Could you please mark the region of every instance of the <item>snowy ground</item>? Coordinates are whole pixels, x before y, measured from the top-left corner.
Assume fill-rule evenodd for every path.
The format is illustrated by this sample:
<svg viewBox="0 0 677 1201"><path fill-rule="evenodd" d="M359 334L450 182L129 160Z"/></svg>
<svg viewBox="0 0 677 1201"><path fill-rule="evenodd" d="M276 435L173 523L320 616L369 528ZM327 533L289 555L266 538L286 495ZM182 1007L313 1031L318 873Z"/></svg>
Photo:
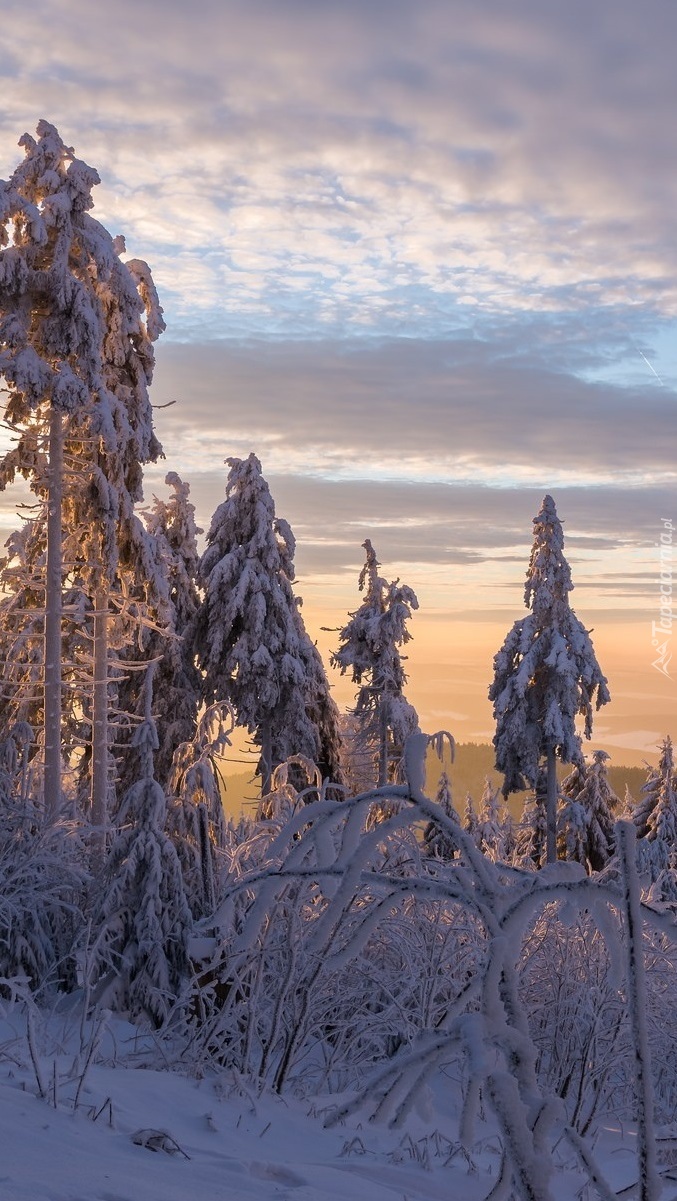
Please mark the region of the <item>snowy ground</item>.
<svg viewBox="0 0 677 1201"><path fill-rule="evenodd" d="M48 1058L44 1036L40 1048L40 1066L47 1099L38 1098L36 1080L23 1039L18 1043L16 1022L0 1027L0 1197L1 1201L242 1201L267 1201L278 1198L319 1201L480 1201L489 1192L499 1164L498 1141L489 1137L478 1145L474 1172L459 1153L448 1163L457 1117L445 1099L454 1090L440 1079L433 1111L415 1114L404 1133L356 1122L325 1130L323 1102L250 1096L229 1077L196 1079L149 1067L91 1066L75 1114L72 1103L83 1060L72 1072L73 1058L61 1039L61 1054ZM634 1138L632 1132L609 1129L599 1140L596 1151L615 1186L630 1183L634 1170ZM559 1201L576 1201L582 1183L571 1150L562 1142L554 1154L558 1169L554 1192ZM164 1131L179 1149L154 1151L132 1143L134 1132L150 1129ZM122 1024L115 1030L117 1047L130 1045L131 1028ZM673 1201L674 1191L668 1184L663 1199ZM53 1105L56 1062L57 1107ZM52 1053L59 1041L52 1032Z"/></svg>

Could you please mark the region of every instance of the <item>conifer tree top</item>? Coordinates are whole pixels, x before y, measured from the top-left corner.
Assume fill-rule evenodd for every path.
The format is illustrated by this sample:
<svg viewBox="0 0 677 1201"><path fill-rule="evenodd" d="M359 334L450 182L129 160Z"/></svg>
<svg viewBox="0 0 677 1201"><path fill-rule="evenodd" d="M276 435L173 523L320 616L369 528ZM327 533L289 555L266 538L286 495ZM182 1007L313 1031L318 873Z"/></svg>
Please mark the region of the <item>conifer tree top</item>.
<svg viewBox="0 0 677 1201"><path fill-rule="evenodd" d="M573 590L570 569L563 552L564 536L553 498L546 494L543 500L540 511L534 519L534 539L525 586L525 605L533 611L537 619L549 624L555 624L563 615L562 610L568 609L568 593Z"/></svg>
<svg viewBox="0 0 677 1201"><path fill-rule="evenodd" d="M37 128L37 140L27 133L20 140L26 155L8 180L0 182L0 371L12 389L8 410L10 420L21 420L44 400L70 412L98 398L97 432L113 444L116 438L116 422L109 393L124 388L128 396L125 416L118 414L117 421L126 420L138 445L138 460L157 459L161 448L154 437L146 389L151 380L154 360L151 344L166 328L148 265L140 260L120 261L125 248L123 237L114 237L87 212L93 207L92 188L101 181L96 170L74 156L53 125L41 120Z"/></svg>

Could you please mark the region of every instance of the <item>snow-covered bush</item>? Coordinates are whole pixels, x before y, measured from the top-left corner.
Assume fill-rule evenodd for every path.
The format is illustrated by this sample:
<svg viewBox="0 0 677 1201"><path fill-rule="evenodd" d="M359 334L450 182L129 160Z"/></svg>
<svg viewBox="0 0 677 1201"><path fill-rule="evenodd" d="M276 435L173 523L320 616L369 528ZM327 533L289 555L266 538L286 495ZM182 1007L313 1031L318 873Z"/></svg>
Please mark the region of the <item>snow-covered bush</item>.
<svg viewBox="0 0 677 1201"><path fill-rule="evenodd" d="M613 875L588 877L579 863L548 865L541 872L523 871L485 858L473 838L422 793L424 735L415 735L406 748L407 782L338 802L323 799L295 811L258 849L234 869L218 915L222 938L214 954L214 1000L194 1038L221 1062L278 1090L337 1089L344 1093L333 1120L363 1113L397 1126L404 1122L432 1076L445 1064L461 1087L460 1145L471 1151L480 1123L500 1133L504 1195L550 1201L554 1145L566 1125L578 1155L593 1173L591 1151L579 1138L614 1108L639 1115L639 1171L652 1180L651 1088L660 1083L661 1113L675 1100L674 1081L651 1076L651 1053L666 1058L657 1016L664 996L665 966L675 951L663 915L640 905L630 826L621 823L618 866ZM403 831L435 820L458 847L459 857L448 863L426 854L406 867L383 847L400 847ZM393 802L389 816L368 829L368 815L374 802ZM661 951L662 981L657 984L651 955Z"/></svg>
<svg viewBox="0 0 677 1201"><path fill-rule="evenodd" d="M572 922L563 923L559 906L548 906L539 916L525 942L520 970L520 989L532 1037L538 1052L538 1075L544 1089L561 1098L565 1106L569 1122L582 1134L586 1134L597 1120L622 1102L628 1109L628 1076L626 1066L632 1050L625 998L612 969L607 942L589 913L577 914Z"/></svg>
<svg viewBox="0 0 677 1201"><path fill-rule="evenodd" d="M64 822L43 830L16 811L12 815L6 811L0 815L0 978L24 978L36 994L73 982L75 940L83 924L82 906L85 875L81 867L82 851L77 832Z"/></svg>

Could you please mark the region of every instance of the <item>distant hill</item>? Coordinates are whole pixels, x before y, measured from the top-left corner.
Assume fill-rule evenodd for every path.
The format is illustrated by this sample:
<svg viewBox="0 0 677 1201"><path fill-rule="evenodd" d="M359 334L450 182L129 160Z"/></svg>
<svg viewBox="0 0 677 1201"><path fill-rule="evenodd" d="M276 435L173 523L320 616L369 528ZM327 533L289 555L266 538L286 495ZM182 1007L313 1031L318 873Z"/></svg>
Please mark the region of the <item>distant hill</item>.
<svg viewBox="0 0 677 1201"><path fill-rule="evenodd" d="M500 787L503 779L494 767L494 749L489 743L457 743L455 760L452 765L447 754L444 766L450 777L455 806L462 815L467 794L470 793L477 810L483 792L485 777L489 776L495 787ZM258 780L252 777L251 770L226 775L226 792L224 798L224 806L228 815L238 818L241 813L253 815L258 798ZM615 792L623 802L627 783L634 800L639 798L641 786L646 781L646 772L643 768L622 766L611 766L609 770L610 781ZM428 759L428 791L434 797L442 766L432 751ZM521 817L526 794L513 794L509 799L509 808L515 818ZM560 779L566 775L571 768L567 766L559 768Z"/></svg>
<svg viewBox="0 0 677 1201"><path fill-rule="evenodd" d="M470 793L477 810L483 790L485 779L488 775L495 787L501 787L503 777L494 768L494 747L487 743L457 743L455 759L453 765L447 760L444 766L450 778L455 806L462 816L467 794ZM646 781L646 772L643 768L623 766L609 766L609 776L612 788L623 802L627 783L634 800L639 798L641 786ZM436 781L442 768L434 755L428 759L428 790L434 795ZM511 794L508 803L510 811L515 818L521 818L526 793ZM570 772L569 765L562 765L557 768L560 780Z"/></svg>
<svg viewBox="0 0 677 1201"><path fill-rule="evenodd" d="M251 769L246 771L233 774L227 773L225 777L224 809L229 817L239 818L241 814L253 817L260 794L260 784L258 779L252 776Z"/></svg>

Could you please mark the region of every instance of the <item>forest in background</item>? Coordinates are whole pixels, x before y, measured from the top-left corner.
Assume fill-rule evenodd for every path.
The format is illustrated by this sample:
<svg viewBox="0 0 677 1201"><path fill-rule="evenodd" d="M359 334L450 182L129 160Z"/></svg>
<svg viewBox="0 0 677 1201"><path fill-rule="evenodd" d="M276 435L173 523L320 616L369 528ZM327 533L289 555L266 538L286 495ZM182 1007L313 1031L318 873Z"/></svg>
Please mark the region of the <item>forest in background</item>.
<svg viewBox="0 0 677 1201"><path fill-rule="evenodd" d="M453 763L447 751L441 764L432 753L428 757L428 791L436 793L441 770L447 771L456 804L462 805L467 795L472 795L477 809L483 789L485 778L489 777L495 788L500 787L501 779L495 768L495 754L491 743L457 743ZM223 794L226 813L236 818L243 814L250 814L258 805L260 794L260 781L249 771L231 771L224 763ZM647 769L611 764L608 770L611 789L620 798L624 798L627 788L634 799L638 799L647 777ZM528 792L511 794L507 799L507 805L515 821L521 818ZM561 778L565 777L566 769L561 765L558 770Z"/></svg>

